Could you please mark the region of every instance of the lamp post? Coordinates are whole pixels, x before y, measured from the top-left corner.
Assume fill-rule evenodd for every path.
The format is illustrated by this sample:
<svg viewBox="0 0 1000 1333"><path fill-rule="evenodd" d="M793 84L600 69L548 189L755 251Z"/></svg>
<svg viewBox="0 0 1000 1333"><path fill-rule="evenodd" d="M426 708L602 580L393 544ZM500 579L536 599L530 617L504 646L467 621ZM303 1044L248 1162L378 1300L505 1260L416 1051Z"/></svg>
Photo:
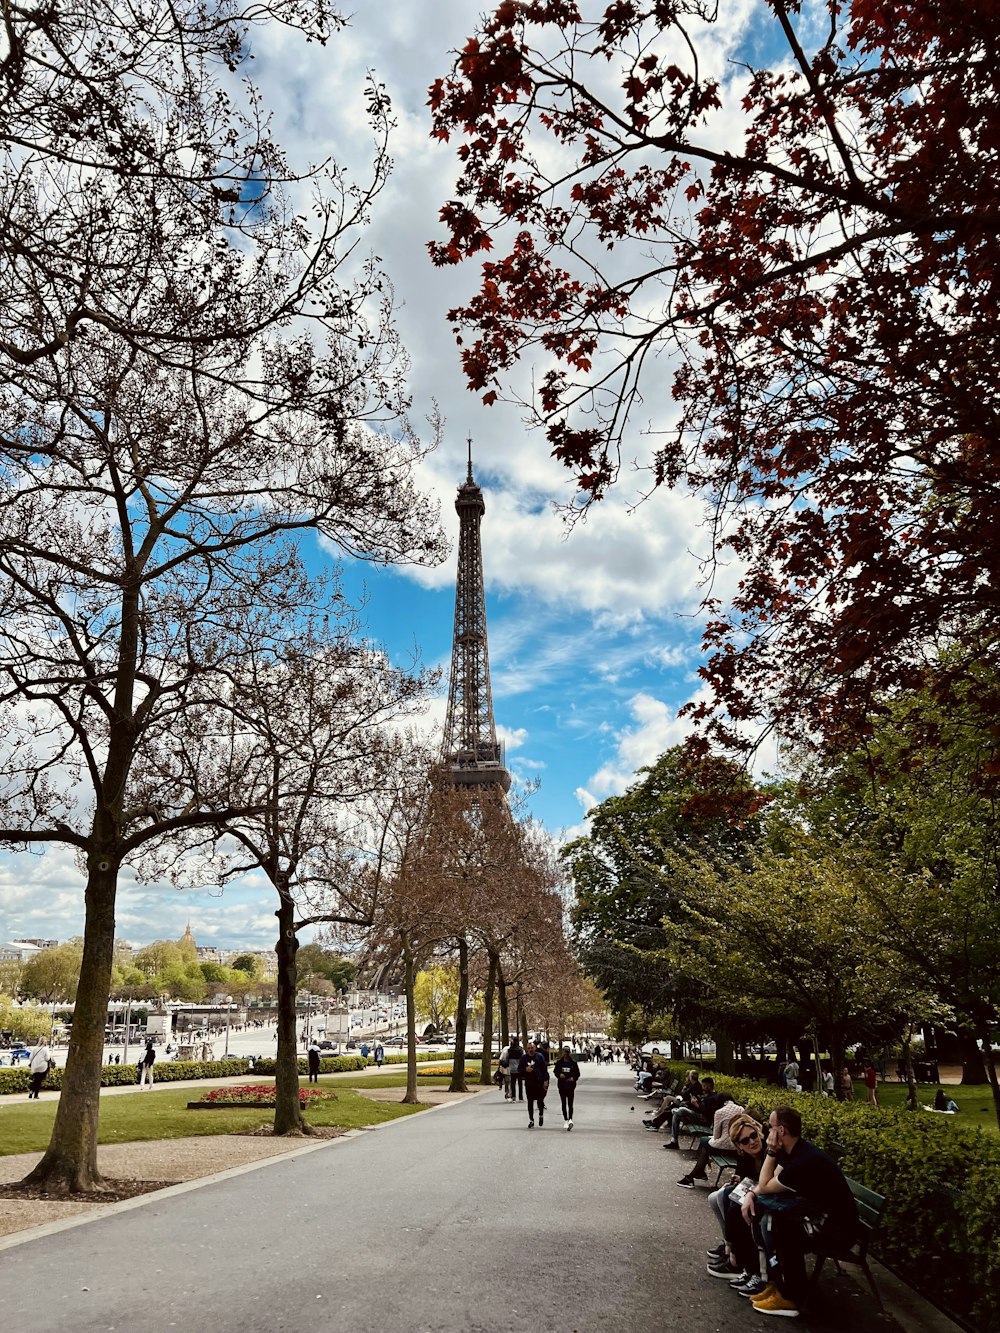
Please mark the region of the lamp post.
<svg viewBox="0 0 1000 1333"><path fill-rule="evenodd" d="M226 995L227 1013L227 1019L224 1058L228 1060L229 1052L229 1043L231 1019L231 1012L232 996Z"/></svg>

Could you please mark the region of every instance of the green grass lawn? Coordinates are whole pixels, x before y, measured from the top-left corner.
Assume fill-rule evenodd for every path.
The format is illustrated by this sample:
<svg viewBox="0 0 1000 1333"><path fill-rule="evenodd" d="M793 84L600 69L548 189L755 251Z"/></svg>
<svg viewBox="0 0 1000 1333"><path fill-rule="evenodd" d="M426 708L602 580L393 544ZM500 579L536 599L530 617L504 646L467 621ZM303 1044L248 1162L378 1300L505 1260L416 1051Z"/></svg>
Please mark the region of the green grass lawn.
<svg viewBox="0 0 1000 1333"><path fill-rule="evenodd" d="M207 1079L203 1088L164 1088L146 1092L101 1097L99 1143L110 1143L232 1133L272 1122L272 1109L187 1110L187 1102L196 1100L217 1085ZM307 1110L307 1120L315 1125L355 1128L379 1124L420 1111L420 1107L405 1106L398 1102L373 1102L345 1084L342 1078L321 1078L320 1084L337 1093L337 1100L313 1103ZM57 1105L55 1100L11 1104L0 1109L0 1156L43 1150L48 1146ZM359 1087L405 1087L405 1073L359 1078ZM448 1086L448 1077L419 1079L419 1086ZM274 1079L256 1078L255 1083L272 1083Z"/></svg>
<svg viewBox="0 0 1000 1333"><path fill-rule="evenodd" d="M960 1109L957 1115L939 1118L950 1123L979 1126L990 1133L1000 1136L1000 1132L995 1115L990 1085L949 1085L944 1085L946 1095L957 1103ZM880 1106L895 1109L905 1109L907 1090L906 1083L884 1082L878 1085L878 1097ZM932 1105L937 1085L917 1085L918 1104ZM863 1089L859 1089L855 1086L855 1101L864 1101Z"/></svg>

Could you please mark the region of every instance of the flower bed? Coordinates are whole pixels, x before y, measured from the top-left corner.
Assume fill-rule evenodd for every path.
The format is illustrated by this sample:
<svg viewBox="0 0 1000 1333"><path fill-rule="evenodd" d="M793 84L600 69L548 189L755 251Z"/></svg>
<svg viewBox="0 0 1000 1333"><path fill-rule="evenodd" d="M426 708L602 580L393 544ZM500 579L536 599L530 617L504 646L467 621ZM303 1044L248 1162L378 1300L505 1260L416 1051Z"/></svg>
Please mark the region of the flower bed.
<svg viewBox="0 0 1000 1333"><path fill-rule="evenodd" d="M276 1099L276 1088L272 1085L237 1085L239 1086L217 1088L207 1092L202 1100L188 1103L188 1109L219 1109L235 1107L266 1108L274 1108ZM304 1108L316 1100L336 1100L336 1093L313 1088L300 1088L298 1090L300 1106Z"/></svg>

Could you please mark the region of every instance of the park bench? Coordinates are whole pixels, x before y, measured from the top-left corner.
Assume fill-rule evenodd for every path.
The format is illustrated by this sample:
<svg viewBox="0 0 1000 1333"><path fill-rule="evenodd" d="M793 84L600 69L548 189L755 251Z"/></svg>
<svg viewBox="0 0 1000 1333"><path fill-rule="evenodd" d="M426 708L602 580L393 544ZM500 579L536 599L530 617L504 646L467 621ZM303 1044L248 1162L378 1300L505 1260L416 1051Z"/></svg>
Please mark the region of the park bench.
<svg viewBox="0 0 1000 1333"><path fill-rule="evenodd" d="M886 1198L849 1177L845 1177L855 1201L860 1226L857 1238L851 1246L833 1247L819 1242L815 1248L816 1260L810 1280L810 1295L815 1290L822 1268L828 1259L833 1261L838 1272L842 1272L841 1263L849 1263L859 1266L868 1280L880 1312L885 1310L868 1263L868 1249L879 1232L886 1203Z"/></svg>

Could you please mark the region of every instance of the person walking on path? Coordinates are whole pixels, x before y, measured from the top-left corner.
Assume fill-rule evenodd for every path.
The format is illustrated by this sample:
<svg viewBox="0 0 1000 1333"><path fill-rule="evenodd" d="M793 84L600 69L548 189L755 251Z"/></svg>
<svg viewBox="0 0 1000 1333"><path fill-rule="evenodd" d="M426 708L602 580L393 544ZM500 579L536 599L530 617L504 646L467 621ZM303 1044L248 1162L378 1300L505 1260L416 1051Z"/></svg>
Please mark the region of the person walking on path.
<svg viewBox="0 0 1000 1333"><path fill-rule="evenodd" d="M524 1080L519 1068L524 1052L518 1037L514 1034L511 1038L507 1051L510 1079L510 1101L524 1100Z"/></svg>
<svg viewBox="0 0 1000 1333"><path fill-rule="evenodd" d="M38 1099L41 1088L48 1074L51 1062L51 1053L44 1038L40 1038L37 1046L30 1058L28 1067L31 1077L31 1084L29 1094L29 1099Z"/></svg>
<svg viewBox="0 0 1000 1333"><path fill-rule="evenodd" d="M544 1101L549 1083L549 1076L547 1062L543 1053L537 1049L534 1042L529 1041L526 1050L519 1063L519 1073L523 1079L528 1108L528 1128L534 1127L535 1107L537 1102L539 1128L544 1125Z"/></svg>
<svg viewBox="0 0 1000 1333"><path fill-rule="evenodd" d="M564 1042L561 1053L553 1067L560 1096L564 1122L567 1132L573 1129L574 1097L575 1088L580 1076L580 1067L572 1056L569 1045Z"/></svg>
<svg viewBox="0 0 1000 1333"><path fill-rule="evenodd" d="M318 1084L318 1077L320 1069L320 1061L321 1059L320 1050L315 1040L312 1040L307 1048L308 1082Z"/></svg>
<svg viewBox="0 0 1000 1333"><path fill-rule="evenodd" d="M381 1042L376 1044L374 1051L374 1060L376 1065L380 1070L383 1064L385 1056L384 1047Z"/></svg>
<svg viewBox="0 0 1000 1333"><path fill-rule="evenodd" d="M148 1039L145 1051L140 1061L140 1089L144 1090L147 1086L151 1089L154 1081L153 1070L156 1056L152 1041Z"/></svg>

